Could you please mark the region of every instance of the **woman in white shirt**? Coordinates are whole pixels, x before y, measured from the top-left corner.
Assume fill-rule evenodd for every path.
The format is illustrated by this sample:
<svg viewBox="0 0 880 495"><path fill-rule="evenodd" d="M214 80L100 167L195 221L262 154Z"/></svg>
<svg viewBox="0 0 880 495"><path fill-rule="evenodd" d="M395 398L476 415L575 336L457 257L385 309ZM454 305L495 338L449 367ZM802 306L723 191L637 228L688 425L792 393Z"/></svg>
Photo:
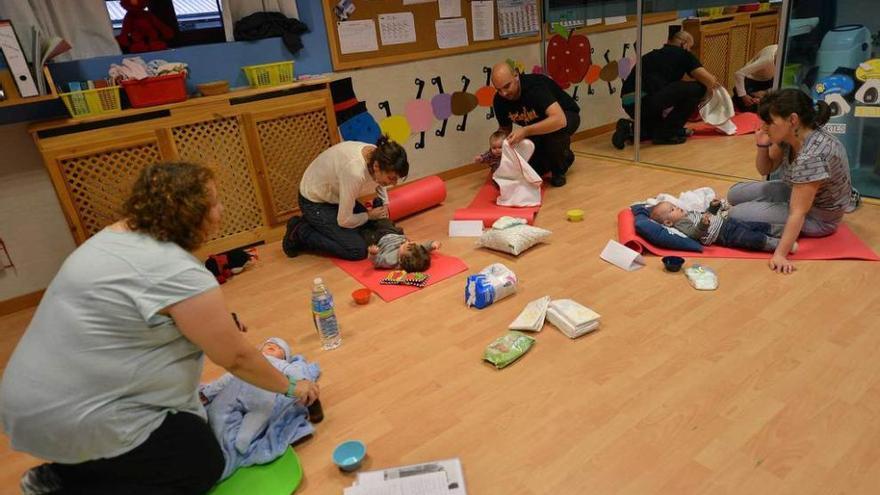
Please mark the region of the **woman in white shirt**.
<svg viewBox="0 0 880 495"><path fill-rule="evenodd" d="M238 331L214 277L192 253L219 228L223 210L210 169L182 162L152 165L142 171L123 210L125 218L96 233L68 257L52 281L6 367L0 387L0 416L13 448L53 462L27 470L20 483L24 495L48 493L127 494L204 494L219 478L224 466L223 454L206 421L206 414L197 396L204 355L240 379L266 390L297 397L307 405L317 399L318 390L314 382L290 380L271 365Z"/></svg>
<svg viewBox="0 0 880 495"><path fill-rule="evenodd" d="M776 69L776 60L778 45L773 44L765 47L756 54L754 58L734 74L735 81L734 100L739 110L756 112L761 99L773 86Z"/></svg>
<svg viewBox="0 0 880 495"><path fill-rule="evenodd" d="M358 260L367 258L367 246L358 229L369 220L388 218L388 205L377 206L368 211L358 200L360 196L375 192L381 198L387 198L384 188L394 185L409 174L409 166L405 150L386 136L381 136L375 145L354 141L348 141L337 144L322 152L307 168L300 183L299 200L302 217L294 216L288 222L282 246L287 257L294 257L302 251L311 251L348 260Z"/></svg>

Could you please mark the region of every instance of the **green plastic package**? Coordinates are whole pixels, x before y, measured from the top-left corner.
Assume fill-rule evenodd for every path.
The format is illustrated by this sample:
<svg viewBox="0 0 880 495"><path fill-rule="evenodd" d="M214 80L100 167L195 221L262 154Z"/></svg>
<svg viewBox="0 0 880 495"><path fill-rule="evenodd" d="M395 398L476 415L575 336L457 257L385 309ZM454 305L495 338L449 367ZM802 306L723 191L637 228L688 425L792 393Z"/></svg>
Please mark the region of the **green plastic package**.
<svg viewBox="0 0 880 495"><path fill-rule="evenodd" d="M497 369L501 369L515 361L527 352L536 340L518 331L509 331L509 332L490 343L485 349L483 359L493 364Z"/></svg>

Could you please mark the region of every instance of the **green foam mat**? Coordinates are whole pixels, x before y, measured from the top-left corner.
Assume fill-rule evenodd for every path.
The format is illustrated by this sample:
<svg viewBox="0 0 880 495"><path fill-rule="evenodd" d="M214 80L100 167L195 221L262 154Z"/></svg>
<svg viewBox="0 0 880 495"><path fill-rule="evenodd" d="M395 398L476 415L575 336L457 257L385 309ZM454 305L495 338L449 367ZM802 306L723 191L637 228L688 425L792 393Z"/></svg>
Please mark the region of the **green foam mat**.
<svg viewBox="0 0 880 495"><path fill-rule="evenodd" d="M230 477L217 485L207 495L238 495L248 493L264 495L290 495L296 490L302 481L303 473L299 460L292 448L288 448L282 456L271 463L240 468Z"/></svg>

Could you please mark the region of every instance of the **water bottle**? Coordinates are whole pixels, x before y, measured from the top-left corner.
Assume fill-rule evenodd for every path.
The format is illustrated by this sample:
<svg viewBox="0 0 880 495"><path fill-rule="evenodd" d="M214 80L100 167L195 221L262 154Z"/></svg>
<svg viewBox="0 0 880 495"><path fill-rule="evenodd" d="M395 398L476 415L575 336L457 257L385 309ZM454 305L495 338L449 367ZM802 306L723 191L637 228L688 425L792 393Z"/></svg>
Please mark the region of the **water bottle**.
<svg viewBox="0 0 880 495"><path fill-rule="evenodd" d="M333 296L323 283L323 279L319 277L314 279L314 284L312 292L312 310L315 326L321 340L323 350L329 350L334 349L340 346L342 342L340 331L334 308Z"/></svg>

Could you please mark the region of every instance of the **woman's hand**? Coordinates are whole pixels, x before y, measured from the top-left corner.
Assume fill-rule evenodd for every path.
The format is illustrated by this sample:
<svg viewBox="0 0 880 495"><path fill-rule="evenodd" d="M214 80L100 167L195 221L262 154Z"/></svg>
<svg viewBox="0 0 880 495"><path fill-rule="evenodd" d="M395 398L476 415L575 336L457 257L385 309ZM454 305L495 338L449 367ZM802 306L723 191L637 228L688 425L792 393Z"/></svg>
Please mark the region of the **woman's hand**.
<svg viewBox="0 0 880 495"><path fill-rule="evenodd" d="M741 97L742 101L746 106L750 107L756 105L760 102L760 98L756 98L748 94L745 95Z"/></svg>
<svg viewBox="0 0 880 495"><path fill-rule="evenodd" d="M379 247L376 245L370 245L368 248L368 254L374 256L379 253Z"/></svg>
<svg viewBox="0 0 880 495"><path fill-rule="evenodd" d="M383 219L388 217L388 209L387 205L382 205L384 206L375 207L368 211L368 219L373 220Z"/></svg>
<svg viewBox="0 0 880 495"><path fill-rule="evenodd" d="M755 133L755 137L756 145L761 146L770 146L772 143L768 134L767 133L765 125L760 125Z"/></svg>
<svg viewBox="0 0 880 495"><path fill-rule="evenodd" d="M796 269L792 263L786 257L782 255L774 254L772 258L768 262L769 268L778 273L790 274L794 272Z"/></svg>
<svg viewBox="0 0 880 495"><path fill-rule="evenodd" d="M296 399L306 406L311 405L319 396L319 389L317 383L305 379L296 381L294 392L294 395Z"/></svg>

